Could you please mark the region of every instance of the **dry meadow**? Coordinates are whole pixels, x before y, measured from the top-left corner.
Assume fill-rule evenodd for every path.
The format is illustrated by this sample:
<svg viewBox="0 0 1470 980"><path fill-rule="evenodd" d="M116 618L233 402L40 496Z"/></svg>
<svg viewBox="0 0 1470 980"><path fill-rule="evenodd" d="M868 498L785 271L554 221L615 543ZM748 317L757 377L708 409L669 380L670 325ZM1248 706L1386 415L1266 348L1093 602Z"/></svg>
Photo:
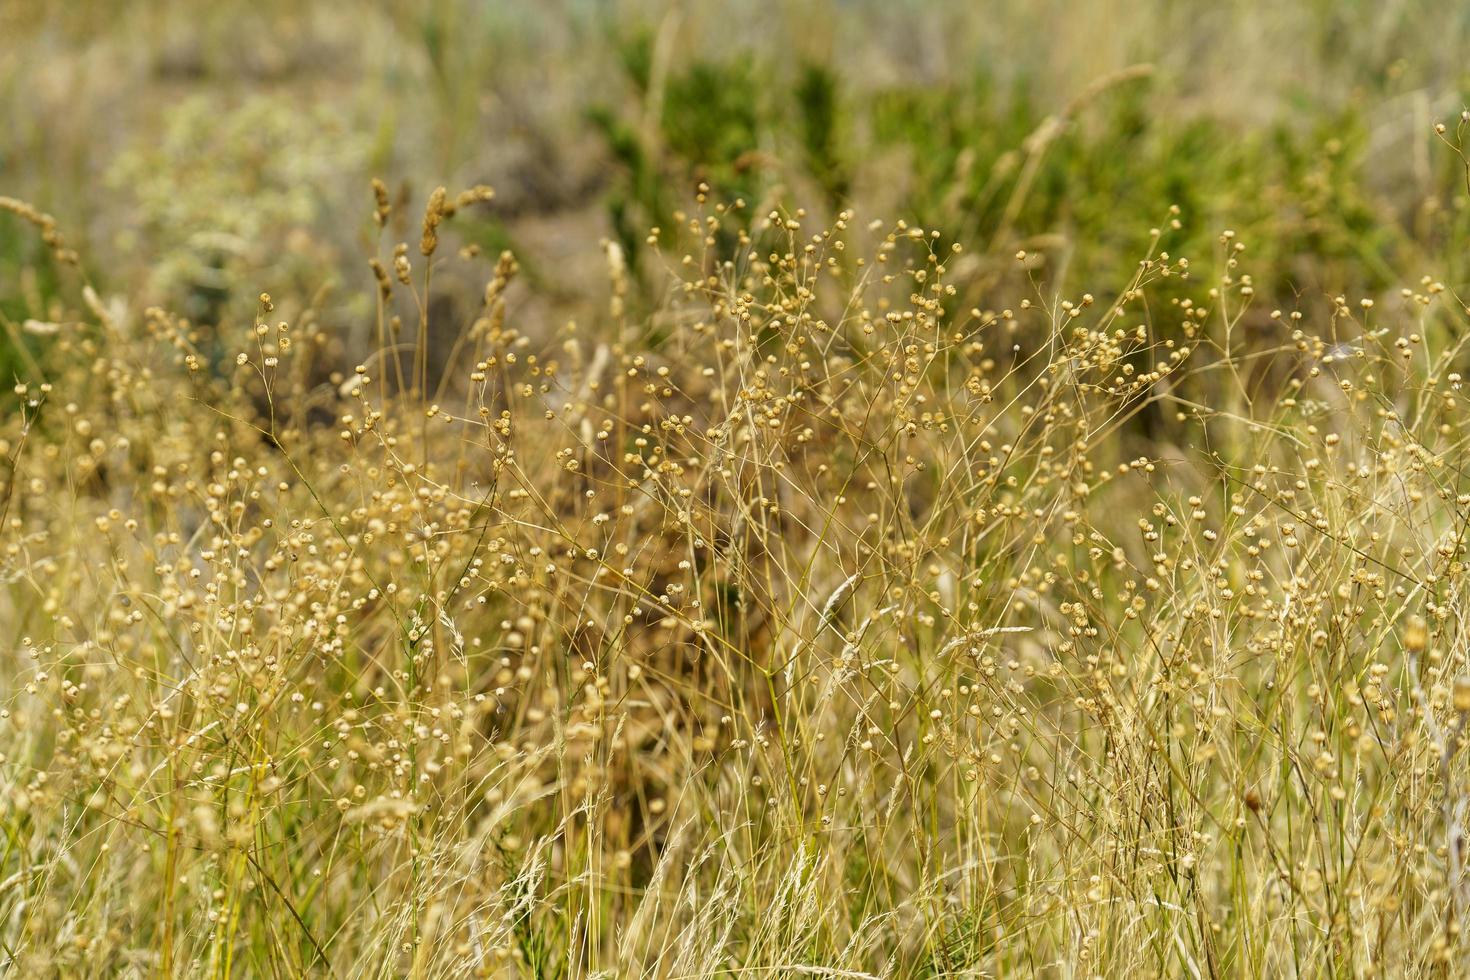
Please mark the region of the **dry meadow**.
<svg viewBox="0 0 1470 980"><path fill-rule="evenodd" d="M0 973L13 977L422 978L1454 977L1469 969L1470 441L1462 374L1470 374L1470 5L1451 2L916 2L912 0L135 2L5 0L0 6Z"/></svg>

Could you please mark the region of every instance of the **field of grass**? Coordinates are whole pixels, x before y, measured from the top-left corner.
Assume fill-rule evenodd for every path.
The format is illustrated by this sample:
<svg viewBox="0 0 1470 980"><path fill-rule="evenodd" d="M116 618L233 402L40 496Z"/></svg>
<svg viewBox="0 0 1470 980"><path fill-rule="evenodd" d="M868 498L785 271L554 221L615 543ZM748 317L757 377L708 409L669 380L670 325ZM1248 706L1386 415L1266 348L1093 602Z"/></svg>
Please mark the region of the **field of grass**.
<svg viewBox="0 0 1470 980"><path fill-rule="evenodd" d="M1451 2L687 0L133 2L0 0L0 733L0 975L22 977L458 978L1453 977L1470 972L1470 447L1463 375L1470 374L1470 4Z"/></svg>

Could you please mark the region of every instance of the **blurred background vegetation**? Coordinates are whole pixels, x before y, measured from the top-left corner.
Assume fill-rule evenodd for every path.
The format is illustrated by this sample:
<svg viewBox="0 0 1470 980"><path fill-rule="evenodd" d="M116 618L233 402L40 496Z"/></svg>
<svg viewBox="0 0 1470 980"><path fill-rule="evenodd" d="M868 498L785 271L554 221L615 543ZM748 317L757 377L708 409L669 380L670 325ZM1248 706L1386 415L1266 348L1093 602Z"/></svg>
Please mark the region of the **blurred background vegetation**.
<svg viewBox="0 0 1470 980"><path fill-rule="evenodd" d="M420 201L433 186L495 185L497 201L455 221L462 243L515 251L525 273L518 301L528 323L598 318L607 284L597 238L620 241L649 304L666 282L646 241L650 227L668 227L701 180L762 212L776 203L824 216L852 204L861 218L908 219L968 248L953 277L975 306L1007 302L1024 248L1026 289L1107 288L1097 277L1132 265L1172 203L1181 208L1183 254L1206 259L1226 227L1248 246L1260 306L1329 307L1331 295L1370 296L1433 276L1455 286L1465 277L1463 165L1433 139L1432 122L1461 112L1470 7L1424 0L1287 2L796 0L786 2L602 0L370 2L8 2L0 5L0 191L55 213L101 291L126 282L135 301L168 306L204 325L250 317L259 291L310 298L311 314L350 347L365 341L371 303L369 178L381 175L402 199ZM0 311L12 324L59 315L41 244L0 215ZM390 235L411 240L416 203ZM0 371L17 371L17 351L4 348Z"/></svg>

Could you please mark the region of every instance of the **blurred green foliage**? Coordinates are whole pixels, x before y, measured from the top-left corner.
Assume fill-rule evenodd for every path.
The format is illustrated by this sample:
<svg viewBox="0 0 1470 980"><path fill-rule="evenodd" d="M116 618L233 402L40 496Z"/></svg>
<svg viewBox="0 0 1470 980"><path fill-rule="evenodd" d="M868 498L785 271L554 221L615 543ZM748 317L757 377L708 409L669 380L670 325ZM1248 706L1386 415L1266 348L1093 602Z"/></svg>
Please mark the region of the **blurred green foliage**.
<svg viewBox="0 0 1470 980"><path fill-rule="evenodd" d="M1147 245L1149 225L1167 220L1166 207L1177 204L1186 219L1173 247L1194 258L1210 258L1220 231L1229 227L1249 247L1258 294L1277 302L1342 290L1370 294L1400 284L1405 263L1419 258L1428 241L1369 184L1370 116L1361 102L1337 108L1308 104L1288 119L1250 126L1225 118L1168 112L1157 79L1142 72L1103 86L1068 109L1041 101L1026 82L1006 84L986 65L955 83L858 85L829 65L758 58L750 52L680 64L656 92L652 30L632 31L619 47L625 78L637 98L618 107L604 102L590 112L619 171L607 196L609 218L627 252L635 256L649 226L667 226L699 180L710 184L717 198L759 200L775 189L787 205L823 206L830 214L872 189L904 219L1000 257L1032 242L1048 252L1054 288L1086 287L1137 260ZM1453 168L1435 167L1435 191L1457 198Z"/></svg>
<svg viewBox="0 0 1470 980"><path fill-rule="evenodd" d="M27 378L28 353L33 355L44 339L25 335L22 328L27 319L48 320L59 315L60 287L58 272L50 251L44 247L31 227L12 214L0 212L0 325L5 326L0 332L0 405L9 405L11 398L9 390L13 383Z"/></svg>

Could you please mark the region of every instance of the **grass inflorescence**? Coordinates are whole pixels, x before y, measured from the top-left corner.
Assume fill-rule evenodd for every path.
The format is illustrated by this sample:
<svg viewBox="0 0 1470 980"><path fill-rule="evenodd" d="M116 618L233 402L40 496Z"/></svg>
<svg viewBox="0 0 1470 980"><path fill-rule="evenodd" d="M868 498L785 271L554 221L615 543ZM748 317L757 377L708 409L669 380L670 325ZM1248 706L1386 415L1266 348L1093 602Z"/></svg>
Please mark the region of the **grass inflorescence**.
<svg viewBox="0 0 1470 980"><path fill-rule="evenodd" d="M385 184L376 182L361 359L352 364L306 298L259 295L248 320L207 329L184 315L101 295L47 214L3 198L60 259L50 320L3 321L23 359L0 433L0 618L13 638L0 729L4 840L0 844L0 951L18 975L537 976L1321 975L1450 971L1464 962L1467 664L1466 481L1461 390L1467 309L1432 277L1387 298L1330 297L1325 314L1261 308L1242 236L1220 232L1203 255L1178 254L1190 216L1171 208L1122 275L1070 296L1049 289L1021 250L994 309L951 281L969 253L935 230L838 212L832 221L701 193L647 240L662 298L646 313L633 304L624 244L605 241L605 307L592 327L519 322L514 255L452 245L456 223L494 198L488 187L430 194L418 234ZM446 307L435 296L473 280L483 285Z"/></svg>

